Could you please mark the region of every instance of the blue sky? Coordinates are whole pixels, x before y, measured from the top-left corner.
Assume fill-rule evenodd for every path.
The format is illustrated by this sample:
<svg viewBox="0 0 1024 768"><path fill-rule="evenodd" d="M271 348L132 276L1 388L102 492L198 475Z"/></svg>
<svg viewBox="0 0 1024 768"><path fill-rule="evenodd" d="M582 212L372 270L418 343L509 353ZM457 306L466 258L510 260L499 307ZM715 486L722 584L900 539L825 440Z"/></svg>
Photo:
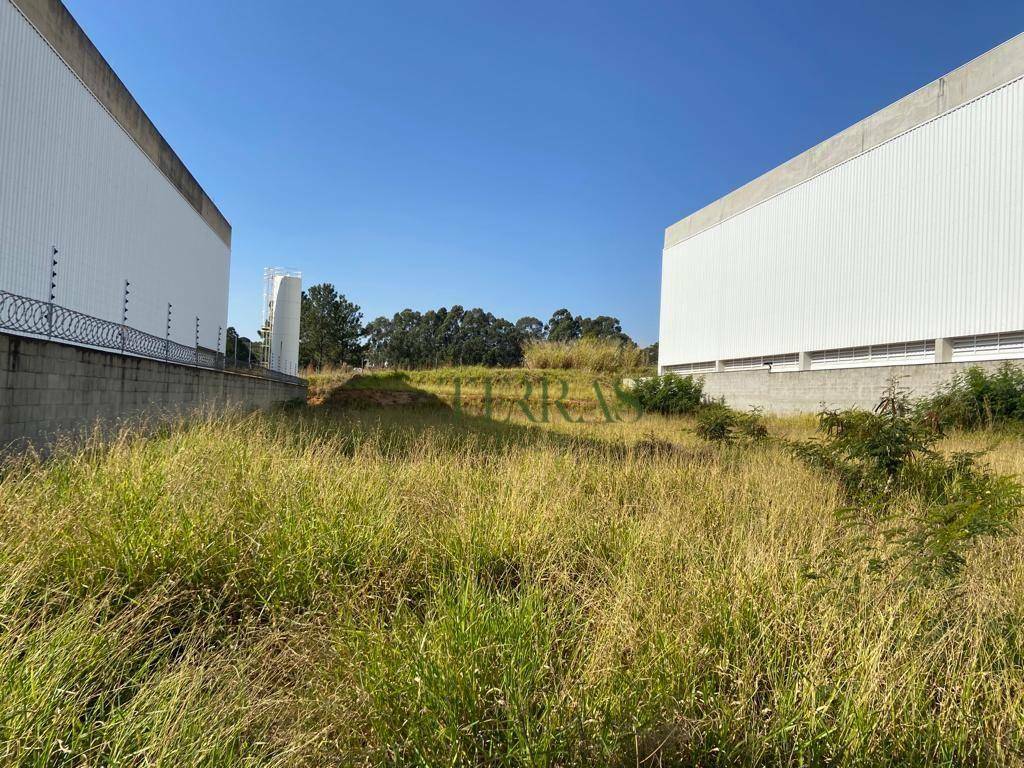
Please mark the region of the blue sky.
<svg viewBox="0 0 1024 768"><path fill-rule="evenodd" d="M414 2L145 1L65 0L71 11L234 227L229 321L250 335L258 324L262 267L272 265L302 269L306 285L327 280L363 308L367 320L408 307L479 306L512 320L527 314L545 319L563 305L578 314L619 316L626 331L643 344L657 340L661 248L664 227L1024 29L1024 3L998 0L987 3L884 2L850 3Z"/></svg>

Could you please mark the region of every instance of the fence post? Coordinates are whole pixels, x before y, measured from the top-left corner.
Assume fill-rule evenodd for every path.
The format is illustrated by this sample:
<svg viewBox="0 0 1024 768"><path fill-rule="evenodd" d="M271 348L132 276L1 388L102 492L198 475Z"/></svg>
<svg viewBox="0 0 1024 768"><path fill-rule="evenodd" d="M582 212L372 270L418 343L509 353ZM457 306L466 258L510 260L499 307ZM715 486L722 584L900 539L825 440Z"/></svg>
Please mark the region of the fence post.
<svg viewBox="0 0 1024 768"><path fill-rule="evenodd" d="M121 323L121 350L122 356L125 352L126 346L126 339L127 317L129 296L130 290L129 291L130 281L126 279L124 282L124 288Z"/></svg>
<svg viewBox="0 0 1024 768"><path fill-rule="evenodd" d="M199 318L200 317L196 316L195 339L195 366L198 367L199 365Z"/></svg>
<svg viewBox="0 0 1024 768"><path fill-rule="evenodd" d="M52 246L50 281L49 296L47 316L48 339L52 338L52 332L57 271L58 259L57 260L58 250L56 246Z"/></svg>
<svg viewBox="0 0 1024 768"><path fill-rule="evenodd" d="M169 362L169 350L172 312L172 304L169 302L167 306L166 333L165 331L165 362Z"/></svg>
<svg viewBox="0 0 1024 768"><path fill-rule="evenodd" d="M218 326L217 338L216 355L216 360L215 367L220 368L225 368L226 366L221 364L221 352L220 348L221 340L222 327Z"/></svg>

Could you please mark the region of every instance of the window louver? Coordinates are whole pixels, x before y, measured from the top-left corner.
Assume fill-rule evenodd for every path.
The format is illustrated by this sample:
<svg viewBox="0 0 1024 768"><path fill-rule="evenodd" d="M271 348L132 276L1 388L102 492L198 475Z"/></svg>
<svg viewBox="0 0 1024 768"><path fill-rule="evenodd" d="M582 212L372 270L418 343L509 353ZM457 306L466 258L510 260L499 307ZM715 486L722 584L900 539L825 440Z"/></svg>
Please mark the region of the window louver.
<svg viewBox="0 0 1024 768"><path fill-rule="evenodd" d="M723 361L723 366L726 371L735 370L746 370L765 369L770 363L772 371L798 370L798 354L793 352L788 354L760 356L745 358L731 359Z"/></svg>
<svg viewBox="0 0 1024 768"><path fill-rule="evenodd" d="M960 337L951 339L953 361L970 360L999 359L1024 357L1024 331L1009 332Z"/></svg>
<svg viewBox="0 0 1024 768"><path fill-rule="evenodd" d="M692 363L669 365L663 367L663 372L680 373L687 373L710 372L716 370L716 365L715 361L705 361Z"/></svg>
<svg viewBox="0 0 1024 768"><path fill-rule="evenodd" d="M811 368L833 368L886 365L913 364L934 362L935 346L934 340L853 347L815 351L811 353Z"/></svg>

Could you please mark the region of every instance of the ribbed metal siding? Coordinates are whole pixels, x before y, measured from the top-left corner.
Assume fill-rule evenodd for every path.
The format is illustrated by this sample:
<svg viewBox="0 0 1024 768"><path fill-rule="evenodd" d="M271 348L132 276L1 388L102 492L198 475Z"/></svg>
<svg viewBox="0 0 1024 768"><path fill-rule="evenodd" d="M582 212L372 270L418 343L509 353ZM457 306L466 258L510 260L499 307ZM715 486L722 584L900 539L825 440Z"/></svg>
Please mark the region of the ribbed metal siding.
<svg viewBox="0 0 1024 768"><path fill-rule="evenodd" d="M0 289L40 298L48 297L50 246L60 249L56 295L57 303L105 319L120 320L124 280L131 280L128 324L163 337L167 302L173 303L172 340L191 345L195 340L195 317L200 316L200 344L213 348L217 342L217 327L226 327L229 250L118 125L8 0L0 0Z"/></svg>
<svg viewBox="0 0 1024 768"><path fill-rule="evenodd" d="M807 351L1024 329L1024 81L1013 82L664 251L663 259L660 349L661 365L761 355L781 349Z"/></svg>

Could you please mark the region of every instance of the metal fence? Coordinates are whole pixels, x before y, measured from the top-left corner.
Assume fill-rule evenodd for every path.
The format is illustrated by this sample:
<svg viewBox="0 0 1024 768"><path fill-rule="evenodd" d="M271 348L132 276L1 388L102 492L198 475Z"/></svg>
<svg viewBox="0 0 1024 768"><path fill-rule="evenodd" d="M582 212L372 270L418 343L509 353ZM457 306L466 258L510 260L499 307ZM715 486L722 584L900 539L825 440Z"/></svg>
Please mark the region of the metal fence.
<svg viewBox="0 0 1024 768"><path fill-rule="evenodd" d="M224 353L197 345L189 346L139 330L124 324L98 318L43 300L26 297L0 290L0 329L61 341L112 350L125 354L173 363L217 370L238 370L266 378L293 383L303 383L301 378L269 369L258 362L237 361L226 357Z"/></svg>

